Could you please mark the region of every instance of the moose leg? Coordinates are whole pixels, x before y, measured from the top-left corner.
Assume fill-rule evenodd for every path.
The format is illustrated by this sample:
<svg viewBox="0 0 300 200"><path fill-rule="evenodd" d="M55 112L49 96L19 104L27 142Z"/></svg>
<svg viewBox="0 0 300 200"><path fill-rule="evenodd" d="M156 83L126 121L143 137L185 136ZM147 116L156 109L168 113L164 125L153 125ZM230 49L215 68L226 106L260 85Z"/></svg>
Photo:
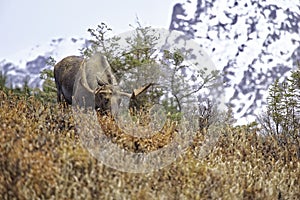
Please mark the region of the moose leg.
<svg viewBox="0 0 300 200"><path fill-rule="evenodd" d="M57 101L58 103L62 102L62 93L61 89L57 86Z"/></svg>

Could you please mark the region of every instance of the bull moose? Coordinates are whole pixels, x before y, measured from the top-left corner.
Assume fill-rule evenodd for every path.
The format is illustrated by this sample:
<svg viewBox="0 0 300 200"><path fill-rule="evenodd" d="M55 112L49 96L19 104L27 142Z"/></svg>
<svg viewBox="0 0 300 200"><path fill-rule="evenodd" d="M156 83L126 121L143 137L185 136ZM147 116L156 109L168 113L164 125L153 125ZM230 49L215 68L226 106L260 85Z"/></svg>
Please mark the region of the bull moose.
<svg viewBox="0 0 300 200"><path fill-rule="evenodd" d="M57 91L57 102L65 102L70 105L74 102L81 107L90 108L90 107L94 108L102 113L106 113L110 111L112 101L116 101L113 94L123 95L130 98L130 102L134 102L135 102L137 97L149 88L152 84L150 83L140 88L136 89L131 93L122 92L118 90L116 79L105 56L100 53L97 53L88 59L78 56L70 56L63 59L54 66L54 74ZM130 106L135 104L131 103Z"/></svg>

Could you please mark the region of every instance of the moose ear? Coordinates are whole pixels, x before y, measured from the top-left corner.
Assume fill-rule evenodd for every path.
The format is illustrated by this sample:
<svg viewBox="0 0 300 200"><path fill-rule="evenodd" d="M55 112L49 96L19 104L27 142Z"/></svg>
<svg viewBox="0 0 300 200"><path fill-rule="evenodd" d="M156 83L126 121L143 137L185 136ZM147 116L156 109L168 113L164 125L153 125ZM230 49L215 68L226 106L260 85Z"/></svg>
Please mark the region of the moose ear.
<svg viewBox="0 0 300 200"><path fill-rule="evenodd" d="M98 87L95 91L95 94L112 94L113 92L111 87L107 85L102 86Z"/></svg>
<svg viewBox="0 0 300 200"><path fill-rule="evenodd" d="M135 97L141 94L146 91L149 87L153 85L153 83L150 83L146 85L137 89L134 89L132 95L132 97Z"/></svg>

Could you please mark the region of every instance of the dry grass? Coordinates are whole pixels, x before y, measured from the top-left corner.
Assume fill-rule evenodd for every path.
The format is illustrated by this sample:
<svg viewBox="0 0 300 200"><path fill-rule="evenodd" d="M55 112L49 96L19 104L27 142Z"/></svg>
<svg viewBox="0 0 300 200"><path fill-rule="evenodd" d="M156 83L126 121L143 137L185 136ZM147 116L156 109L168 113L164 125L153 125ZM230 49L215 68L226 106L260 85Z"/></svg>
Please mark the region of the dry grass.
<svg viewBox="0 0 300 200"><path fill-rule="evenodd" d="M297 146L291 144L284 147L277 145L276 141L270 137L263 138L243 130L228 128L220 138L217 144L210 154L199 160L195 154L204 135L198 135L197 141L188 152L171 165L158 171L148 174L133 174L118 171L103 165L89 154L81 145L71 112L54 105L44 105L33 98L24 99L10 94L6 94L0 91L0 199L300 199L300 160L296 157ZM159 148L169 141L172 135L172 128L166 129L166 134L157 134L153 136L153 144L150 139L135 140L126 136L112 124L106 123L106 133L117 143L130 151L149 151Z"/></svg>

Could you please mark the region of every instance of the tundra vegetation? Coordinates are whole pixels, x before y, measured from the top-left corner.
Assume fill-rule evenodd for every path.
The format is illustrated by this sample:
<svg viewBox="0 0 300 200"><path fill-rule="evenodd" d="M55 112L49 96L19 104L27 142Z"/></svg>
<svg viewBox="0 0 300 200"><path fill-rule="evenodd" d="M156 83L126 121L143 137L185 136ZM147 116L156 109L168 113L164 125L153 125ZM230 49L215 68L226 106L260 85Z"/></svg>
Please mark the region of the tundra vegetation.
<svg viewBox="0 0 300 200"><path fill-rule="evenodd" d="M117 171L102 164L95 158L82 146L74 120L71 109L61 107L56 102L56 93L52 70L42 72L41 77L45 80L43 90L29 88L25 85L22 89L11 89L4 86L6 76L0 76L0 199L7 199L300 199L300 154L299 111L300 69L293 71L288 79L281 82L277 81L271 86L266 112L255 122L241 126L235 126L230 109L226 113L215 110L213 102L207 99L205 104L198 109L202 116L199 120L199 129L191 145L182 156L170 165L160 170L147 174L134 174ZM151 46L156 40L152 37L150 29L139 26L136 28L137 36L127 40L133 46L128 52L118 56L113 54L118 47L117 42L118 38L106 38L110 30L105 24L101 24L95 29L88 29L94 39L91 48L81 50L82 54L87 57L100 49L106 56L118 81L138 66L142 66L146 63L154 62L151 56ZM101 124L105 120L104 132L112 141L128 151L137 152L149 152L165 146L171 140L174 129L166 127L161 131L165 134L156 135L147 139L134 138L125 134L115 125L113 120L99 116L98 122ZM215 126L214 121L221 121L224 125L217 143L205 157L199 158L197 153L204 141L208 126ZM176 97L173 101L163 102L165 106L172 115L172 119L178 120L179 107ZM142 102L154 102L162 95L160 89L154 88L147 92ZM169 57L177 66L181 65L182 56L177 52L168 52ZM136 49L137 42L140 48L140 42L146 46L141 49ZM53 60L49 60L52 65L56 64Z"/></svg>

